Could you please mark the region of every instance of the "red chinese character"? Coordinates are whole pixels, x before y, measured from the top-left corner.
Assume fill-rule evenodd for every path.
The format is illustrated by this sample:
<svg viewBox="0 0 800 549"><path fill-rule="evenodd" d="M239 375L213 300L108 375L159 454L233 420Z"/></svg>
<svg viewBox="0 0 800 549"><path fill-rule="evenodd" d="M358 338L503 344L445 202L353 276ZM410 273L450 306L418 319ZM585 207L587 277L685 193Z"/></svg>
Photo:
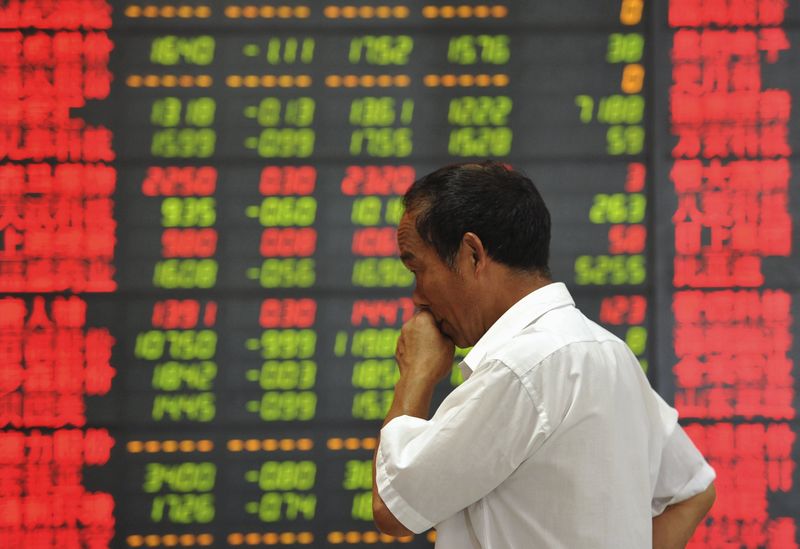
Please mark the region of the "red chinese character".
<svg viewBox="0 0 800 549"><path fill-rule="evenodd" d="M673 126L672 131L678 138L678 142L672 150L672 156L676 158L684 157L687 158L694 158L698 157L701 151L701 138L700 131L696 128L686 125Z"/></svg>
<svg viewBox="0 0 800 549"><path fill-rule="evenodd" d="M0 500L9 497L19 497L22 493L22 470L19 466L13 465L0 465Z"/></svg>
<svg viewBox="0 0 800 549"><path fill-rule="evenodd" d="M64 328L78 328L84 326L86 322L86 302L77 296L69 297L56 297L52 304L52 317L57 326Z"/></svg>
<svg viewBox="0 0 800 549"><path fill-rule="evenodd" d="M25 437L23 433L11 431L0 432L0 464L17 465L24 463L25 459Z"/></svg>
<svg viewBox="0 0 800 549"><path fill-rule="evenodd" d="M796 525L794 519L790 518L780 518L770 521L768 532L768 546L776 548L796 549L798 547L797 542L797 538Z"/></svg>
<svg viewBox="0 0 800 549"><path fill-rule="evenodd" d="M729 23L732 26L753 26L757 25L757 4L752 0L730 0L728 5Z"/></svg>
<svg viewBox="0 0 800 549"><path fill-rule="evenodd" d="M106 429L87 429L85 436L84 454L87 465L104 465L109 461L112 449L115 443L114 439L111 437Z"/></svg>
<svg viewBox="0 0 800 549"><path fill-rule="evenodd" d="M114 523L113 508L114 510L114 501L111 495L107 493L96 492L84 494L80 502L81 509L80 520L84 525L91 526L112 526Z"/></svg>
<svg viewBox="0 0 800 549"><path fill-rule="evenodd" d="M790 44L787 39L784 30L780 28L769 28L765 29L760 29L758 35L758 46L759 50L766 52L766 58L769 63L775 63L778 59L779 52L790 49Z"/></svg>
<svg viewBox="0 0 800 549"><path fill-rule="evenodd" d="M702 72L701 65L696 62L681 62L673 65L672 77L673 81L672 92L673 97L686 97L689 95L696 95L702 92Z"/></svg>
<svg viewBox="0 0 800 549"><path fill-rule="evenodd" d="M73 429L62 429L54 432L53 439L53 445L54 461L61 465L79 465L83 463L83 435L82 431Z"/></svg>
<svg viewBox="0 0 800 549"><path fill-rule="evenodd" d="M698 26L702 23L701 14L701 8L702 4L701 0L671 0L669 3L669 12L668 19L670 27L693 26ZM682 33L687 31L678 31Z"/></svg>
<svg viewBox="0 0 800 549"><path fill-rule="evenodd" d="M24 469L24 490L29 495L43 496L49 493L53 486L53 472L50 465L46 465L27 463Z"/></svg>
<svg viewBox="0 0 800 549"><path fill-rule="evenodd" d="M81 395L77 394L60 394L56 400L54 426L59 427L68 426L68 425L81 427L86 424L85 411L85 404Z"/></svg>
<svg viewBox="0 0 800 549"><path fill-rule="evenodd" d="M23 425L22 406L22 395L16 392L3 395L0 395L0 427L20 427Z"/></svg>
<svg viewBox="0 0 800 549"><path fill-rule="evenodd" d="M19 528L22 524L22 498L20 497L9 496L0 498L0 528ZM10 545L6 547L14 547L14 545ZM16 547L21 547L21 545L16 545Z"/></svg>

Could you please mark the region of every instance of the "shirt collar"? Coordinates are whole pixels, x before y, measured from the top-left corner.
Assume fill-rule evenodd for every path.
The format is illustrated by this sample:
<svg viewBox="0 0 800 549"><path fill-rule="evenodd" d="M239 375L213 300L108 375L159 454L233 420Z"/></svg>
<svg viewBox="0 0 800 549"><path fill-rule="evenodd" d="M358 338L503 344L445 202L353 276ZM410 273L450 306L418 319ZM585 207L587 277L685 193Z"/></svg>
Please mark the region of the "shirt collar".
<svg viewBox="0 0 800 549"><path fill-rule="evenodd" d="M461 369L465 380L476 369L488 352L501 346L509 341L523 329L551 310L565 306L574 306L575 303L565 285L559 281L542 287L528 294L513 305L499 318L479 340L459 365Z"/></svg>

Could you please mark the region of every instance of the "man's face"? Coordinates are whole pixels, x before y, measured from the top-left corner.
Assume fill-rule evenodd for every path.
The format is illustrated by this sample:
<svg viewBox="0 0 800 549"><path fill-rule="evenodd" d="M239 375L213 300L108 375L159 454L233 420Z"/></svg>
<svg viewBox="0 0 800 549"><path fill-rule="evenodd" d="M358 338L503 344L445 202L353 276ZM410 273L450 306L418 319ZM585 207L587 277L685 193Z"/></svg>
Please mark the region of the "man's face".
<svg viewBox="0 0 800 549"><path fill-rule="evenodd" d="M433 314L441 331L459 347L467 347L474 344L480 336L479 332L475 338L469 335L476 331L474 325L478 320L475 309L475 296L470 294L468 282L464 276L450 268L438 255L433 247L423 241L416 229L416 215L405 213L398 226L398 242L401 260L415 276L415 289L412 296L414 304L418 307L427 309Z"/></svg>

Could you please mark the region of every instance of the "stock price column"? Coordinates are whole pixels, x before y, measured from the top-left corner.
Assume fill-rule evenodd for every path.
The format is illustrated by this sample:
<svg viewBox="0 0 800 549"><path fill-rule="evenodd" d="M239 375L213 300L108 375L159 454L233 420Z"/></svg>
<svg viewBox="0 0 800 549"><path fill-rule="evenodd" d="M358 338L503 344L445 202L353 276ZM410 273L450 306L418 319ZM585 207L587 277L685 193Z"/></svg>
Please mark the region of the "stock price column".
<svg viewBox="0 0 800 549"><path fill-rule="evenodd" d="M214 292L220 285L221 216L218 195L226 177L213 160L218 151L220 103L215 94L215 63L218 53L215 38L207 33L180 33L160 19L160 13L147 13L151 26L142 24L144 15L135 5L115 13L115 35L122 44L114 66L116 71L114 123L125 129L118 161L121 182L119 215L125 230L121 232L118 266L124 313L120 331L128 336L120 347L127 367L121 376L123 395L119 420L124 428L122 455L116 458L125 471L117 499L121 515L120 541L129 547L170 545L211 546L219 540L214 526L224 506L217 491L224 471L218 456L226 441L215 437L214 428L225 416L226 399L220 395L225 367L224 338L219 322L226 308ZM194 17L208 17L209 11L199 10Z"/></svg>
<svg viewBox="0 0 800 549"><path fill-rule="evenodd" d="M798 547L797 444L796 392L798 264L792 217L797 215L796 197L792 203L794 152L799 143L792 127L792 107L796 84L789 76L797 65L797 14L788 3L752 0L727 6L711 14L695 1L669 1L666 15L671 32L664 53L669 55L671 71L664 79L670 82L668 135L662 154L669 158L660 200L675 206L666 212L672 235L663 241L672 250L664 270L672 275L671 290L663 298L673 316L664 320L663 364L662 379L674 392L674 404L687 424L686 429L716 471L717 502L694 538L694 547L731 545L790 549Z"/></svg>
<svg viewBox="0 0 800 549"><path fill-rule="evenodd" d="M510 33L511 53L510 64L504 68L509 77L508 91L485 102L485 120L491 121L509 111L511 146L507 161L529 173L539 188L551 212L553 224L550 264L554 279L566 282L580 310L622 338L637 356L643 369L652 379L649 337L652 275L651 164L648 148L648 96L649 6L641 0L624 0L589 7L577 1L558 6L536 6L517 15L532 31L525 35ZM492 59L503 53L496 39ZM451 107L451 123L459 111Z"/></svg>

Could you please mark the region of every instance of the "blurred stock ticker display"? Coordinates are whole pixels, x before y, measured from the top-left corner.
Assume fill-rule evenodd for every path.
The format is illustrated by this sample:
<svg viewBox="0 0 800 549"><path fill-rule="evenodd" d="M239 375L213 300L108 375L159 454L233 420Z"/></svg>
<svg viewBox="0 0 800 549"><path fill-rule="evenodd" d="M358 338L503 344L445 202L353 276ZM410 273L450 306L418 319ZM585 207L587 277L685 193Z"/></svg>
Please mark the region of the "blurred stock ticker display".
<svg viewBox="0 0 800 549"><path fill-rule="evenodd" d="M0 2L0 505L0 547L48 547L432 546L435 532L399 539L377 533L371 522L371 453L397 377L393 353L400 326L412 313L412 276L398 260L395 236L405 190L414 179L446 163L495 157L532 175L550 207L554 222L551 265L556 279L568 283L580 309L627 341L658 391L678 408L687 431L717 470L718 501L690 547L795 549L798 539L796 340L800 272L793 219L800 215L792 151L800 145L792 118L800 61L800 7L783 0L578 0L448 4L411 1L347 2L7 0ZM456 370L436 401L461 381Z"/></svg>

